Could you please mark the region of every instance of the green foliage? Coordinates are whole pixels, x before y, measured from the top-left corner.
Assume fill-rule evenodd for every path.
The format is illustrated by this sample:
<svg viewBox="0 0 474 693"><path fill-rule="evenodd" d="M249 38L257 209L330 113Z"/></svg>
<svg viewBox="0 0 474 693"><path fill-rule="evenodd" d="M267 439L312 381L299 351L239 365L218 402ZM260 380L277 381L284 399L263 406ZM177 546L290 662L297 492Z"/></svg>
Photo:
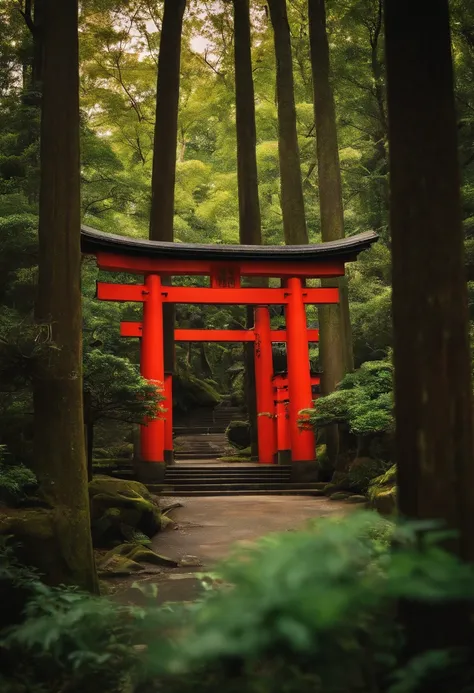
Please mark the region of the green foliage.
<svg viewBox="0 0 474 693"><path fill-rule="evenodd" d="M392 385L393 373L393 367L389 361L370 361L361 365L360 369L346 375L339 385L336 391L327 396L318 399L313 410L309 411L312 424L319 427L339 423L346 423L354 435L363 436L380 433L390 433L394 426Z"/></svg>
<svg viewBox="0 0 474 693"><path fill-rule="evenodd" d="M27 676L34 677L38 687L54 680L58 691L65 687L72 693L103 691L109 693L127 684L126 690L152 692L165 689L173 693L231 691L303 693L318 690L329 693L377 690L387 693L415 693L421 681L429 687L430 676L450 676L452 685L473 674L468 652L435 653L403 663L403 629L394 617L397 599L409 599L434 608L474 599L474 571L438 546L442 534L432 525L394 525L373 513L358 512L345 519L318 521L303 531L272 535L245 550L241 549L217 569L217 583L234 587L212 590L194 605L156 608L153 603L156 593L151 589L149 607L135 610L105 599L92 598L70 590L47 588L32 580L33 597L27 606L24 622L3 634L3 646L8 648L11 663L2 690L30 691ZM398 550L389 549L394 540Z"/></svg>
<svg viewBox="0 0 474 693"><path fill-rule="evenodd" d="M38 483L35 474L29 469L21 464L16 464L11 461L4 445L0 445L0 504L3 502L9 505L16 505L27 498L27 496L36 490Z"/></svg>
<svg viewBox="0 0 474 693"><path fill-rule="evenodd" d="M133 423L140 423L145 416L155 418L157 413L157 404L164 399L160 389L161 384L151 384L139 375L138 368L126 359L94 350L85 354L84 359L84 387L86 407L86 421L94 422L104 418L118 420Z"/></svg>

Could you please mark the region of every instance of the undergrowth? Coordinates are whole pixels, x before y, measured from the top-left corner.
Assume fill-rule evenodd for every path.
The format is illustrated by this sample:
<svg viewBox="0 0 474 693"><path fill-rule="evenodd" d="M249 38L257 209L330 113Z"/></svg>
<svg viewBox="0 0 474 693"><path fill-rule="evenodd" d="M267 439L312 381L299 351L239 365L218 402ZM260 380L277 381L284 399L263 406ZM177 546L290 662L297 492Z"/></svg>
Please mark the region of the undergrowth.
<svg viewBox="0 0 474 693"><path fill-rule="evenodd" d="M15 505L20 503L26 499L31 493L37 489L38 483L35 474L29 469L22 464L17 463L11 460L4 445L0 445L0 501L10 505Z"/></svg>
<svg viewBox="0 0 474 693"><path fill-rule="evenodd" d="M211 583L220 587L206 591L200 601L190 604L157 607L153 585L144 590L150 601L145 609L120 606L105 598L93 598L72 590L46 588L34 575L20 578L27 581L30 597L22 622L2 632L3 657L10 667L0 680L1 693L36 693L46 691L101 693L188 693L240 692L259 693L408 693L421 690L420 680L429 687L430 676L449 673L453 693L469 693L472 669L463 652L429 653L402 664L403 631L396 618L396 604L401 598L432 605L474 601L474 570L440 548L436 527L396 526L372 513L358 512L343 520L318 520L305 530L269 536L246 550L238 550L220 566ZM0 583L7 569L0 562Z"/></svg>

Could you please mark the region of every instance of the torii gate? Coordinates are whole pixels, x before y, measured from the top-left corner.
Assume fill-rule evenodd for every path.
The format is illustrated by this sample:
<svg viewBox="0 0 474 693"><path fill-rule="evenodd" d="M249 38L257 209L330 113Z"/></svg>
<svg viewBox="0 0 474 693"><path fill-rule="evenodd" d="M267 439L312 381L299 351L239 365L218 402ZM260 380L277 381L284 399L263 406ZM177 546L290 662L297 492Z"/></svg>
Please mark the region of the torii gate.
<svg viewBox="0 0 474 693"><path fill-rule="evenodd" d="M377 233L368 232L329 243L300 246L243 246L186 244L151 241L105 233L83 226L81 232L81 245L83 253L95 255L100 270L144 275L144 283L132 284L97 283L97 298L103 300L143 303L142 323L126 323L122 328L122 336L141 336L141 372L145 378L162 386L165 397L164 408L172 412L172 380L165 381L163 349L163 303L211 304L235 304L255 306L254 330L244 330L237 341L255 342L257 409L262 416L258 417L259 450L262 465L272 463L278 449L275 425L271 415L274 411L274 394L271 340L287 342L288 427L293 479L311 476L315 467L315 443L313 430L301 426L301 410L311 407L312 398L308 340L317 336L308 334L305 309L306 304L336 304L339 300L338 288L305 288L303 280L307 278L336 278L344 275L345 263L356 260L358 254L378 239ZM165 450L172 446L171 427L164 417L147 421L141 430L141 460L138 468L140 477L146 481L162 481L165 470ZM179 275L206 275L210 277L210 287L162 286L161 278ZM286 319L285 341L281 331L272 334L268 305L284 305ZM280 288L242 288L241 277L268 277L280 279ZM176 330L175 337L195 341L206 338L200 330ZM222 341L236 341L234 331L218 331Z"/></svg>

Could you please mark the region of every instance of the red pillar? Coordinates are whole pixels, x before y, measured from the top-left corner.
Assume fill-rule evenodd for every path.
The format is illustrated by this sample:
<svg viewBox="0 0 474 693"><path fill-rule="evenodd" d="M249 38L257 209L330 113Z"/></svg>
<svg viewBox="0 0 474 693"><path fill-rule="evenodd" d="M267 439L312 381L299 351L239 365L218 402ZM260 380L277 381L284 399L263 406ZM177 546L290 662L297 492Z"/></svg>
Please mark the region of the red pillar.
<svg viewBox="0 0 474 693"><path fill-rule="evenodd" d="M288 386L286 376L280 374L275 376L273 380L274 386L275 409L276 425L277 458L278 464L287 464L291 463L291 446L289 426L289 413Z"/></svg>
<svg viewBox="0 0 474 693"><path fill-rule="evenodd" d="M275 434L273 383L273 363L269 307L259 306L255 308L255 372L257 413L258 455L260 464L273 464L275 460L276 445Z"/></svg>
<svg viewBox="0 0 474 693"><path fill-rule="evenodd" d="M315 441L314 432L309 429L302 429L297 425L301 419L299 412L312 406L312 398L307 329L305 308L303 300L301 280L297 278L290 278L287 283L288 295L288 303L286 309L287 347L287 362L288 376L290 429L292 456L292 462L306 462L315 460Z"/></svg>
<svg viewBox="0 0 474 693"><path fill-rule="evenodd" d="M164 415L165 419L164 446L164 459L167 464L172 464L174 460L173 457L173 410L172 387L172 374L166 372L164 382L164 393L165 399L162 406L167 410Z"/></svg>
<svg viewBox="0 0 474 693"><path fill-rule="evenodd" d="M163 323L163 315L161 293L161 281L159 275L148 275L145 282L146 292L143 307L143 322L141 352L141 370L142 376L162 389L164 388L164 372L163 339L162 327ZM152 463L164 463L164 440L165 422L162 414L161 417L147 421L141 428L141 458L143 462Z"/></svg>

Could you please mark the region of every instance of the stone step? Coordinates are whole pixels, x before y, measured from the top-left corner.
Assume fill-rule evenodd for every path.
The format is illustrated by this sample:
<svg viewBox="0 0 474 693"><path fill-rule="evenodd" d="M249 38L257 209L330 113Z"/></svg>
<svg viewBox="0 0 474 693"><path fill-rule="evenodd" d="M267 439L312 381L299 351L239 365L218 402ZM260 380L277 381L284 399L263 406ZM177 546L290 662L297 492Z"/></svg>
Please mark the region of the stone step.
<svg viewBox="0 0 474 693"><path fill-rule="evenodd" d="M319 489L314 489L311 483L272 482L266 481L259 483L254 481L250 482L220 482L177 484L172 483L165 479L164 483L159 485L163 490L176 491L206 491L259 490L289 490L312 489L319 492L322 496L324 492Z"/></svg>
<svg viewBox="0 0 474 693"><path fill-rule="evenodd" d="M196 488L206 484L283 484L290 483L291 479L290 475L273 477L263 476L207 476L198 478L194 477L187 477L183 478L173 477L169 477L166 473L165 478L165 484L173 484L176 486L185 486L194 485Z"/></svg>
<svg viewBox="0 0 474 693"><path fill-rule="evenodd" d="M206 452L201 451L195 452L176 452L175 450L174 456L175 460L213 460L217 459L216 452L214 449L214 452Z"/></svg>
<svg viewBox="0 0 474 693"><path fill-rule="evenodd" d="M170 490L169 487L154 485L147 485L148 489L154 493L159 493L165 496L169 495L179 497L200 497L223 496L267 496L274 495L297 496L311 496L318 497L322 495L320 489L314 489L309 486L298 489L284 487L276 489L259 489L255 490L249 489L219 490L213 490L209 491L198 489L188 491L180 489L176 489Z"/></svg>
<svg viewBox="0 0 474 693"><path fill-rule="evenodd" d="M227 440L225 433L212 433L198 434L194 433L190 433L179 435L181 436L176 436L176 440L195 440L197 441L206 439L217 440Z"/></svg>
<svg viewBox="0 0 474 693"><path fill-rule="evenodd" d="M174 437L185 435L187 435L191 430L193 435L221 434L221 435L225 433L226 427L220 424L216 424L211 422L210 424L201 424L198 426L194 426L191 428L188 426L175 426L173 429L173 433Z"/></svg>
<svg viewBox="0 0 474 693"><path fill-rule="evenodd" d="M290 477L290 470L281 470L277 468L274 470L267 470L262 466L262 470L258 467L252 468L245 466L241 469L236 469L226 470L222 472L217 468L210 467L196 471L192 470L188 470L185 472L177 471L171 467L167 467L166 472L167 477L180 479L181 478L191 478L198 479L204 476L213 476L221 478L225 476L239 477L246 476L261 476L268 478L286 476Z"/></svg>
<svg viewBox="0 0 474 693"><path fill-rule="evenodd" d="M257 475L264 474L270 476L278 474L291 474L291 467L276 465L259 465L251 466L245 463L235 463L235 466L186 466L177 464L167 467L166 472L168 474L188 476L189 475L194 475L198 477L206 474L210 474L222 476L228 474L232 475L237 474L253 474Z"/></svg>

